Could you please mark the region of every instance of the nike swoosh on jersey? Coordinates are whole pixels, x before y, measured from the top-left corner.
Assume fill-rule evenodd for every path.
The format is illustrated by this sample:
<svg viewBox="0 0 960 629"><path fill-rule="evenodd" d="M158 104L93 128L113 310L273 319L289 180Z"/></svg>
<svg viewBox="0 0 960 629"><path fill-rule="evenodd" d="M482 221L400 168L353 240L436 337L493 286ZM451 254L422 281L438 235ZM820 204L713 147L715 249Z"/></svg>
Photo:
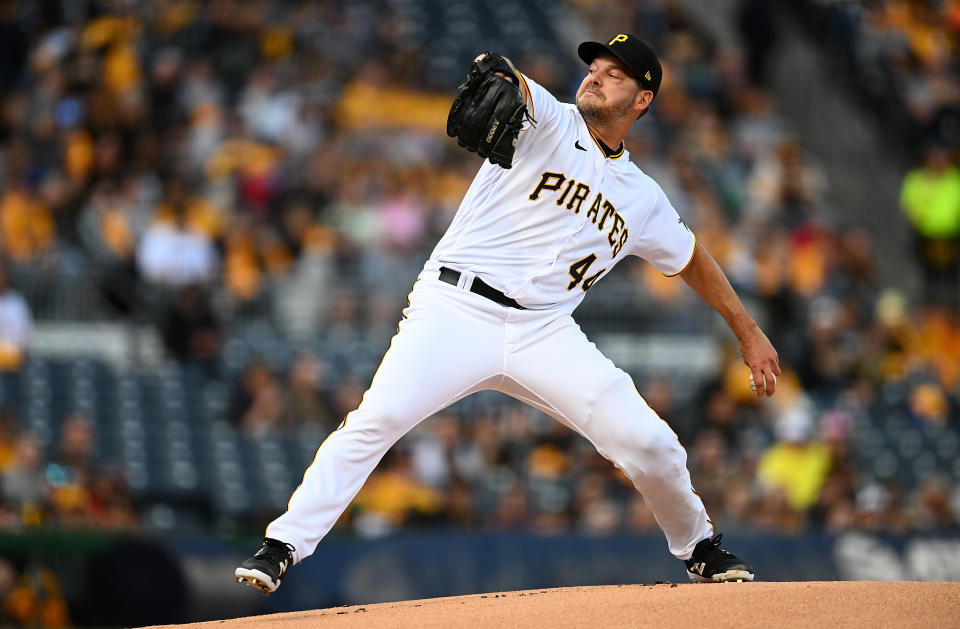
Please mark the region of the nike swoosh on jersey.
<svg viewBox="0 0 960 629"><path fill-rule="evenodd" d="M575 142L575 148L582 151L585 151L588 150L580 145L578 140L576 141Z"/></svg>

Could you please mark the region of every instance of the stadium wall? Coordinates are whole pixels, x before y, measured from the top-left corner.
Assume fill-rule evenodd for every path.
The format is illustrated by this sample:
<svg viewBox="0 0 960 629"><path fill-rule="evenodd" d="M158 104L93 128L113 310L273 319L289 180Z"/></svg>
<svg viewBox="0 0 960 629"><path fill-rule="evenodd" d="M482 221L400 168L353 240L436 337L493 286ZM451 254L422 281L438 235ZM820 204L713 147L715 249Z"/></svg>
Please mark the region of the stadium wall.
<svg viewBox="0 0 960 629"><path fill-rule="evenodd" d="M280 590L268 597L233 583L233 568L257 540L243 539L228 541L206 537L165 537L40 533L0 536L0 555L31 581L44 572L55 575L73 623L79 626L130 626L218 619L268 613L467 594L588 585L687 582L682 564L670 556L661 536L538 536L521 533L472 533L452 532L415 532L372 540L334 538L323 541L313 556L292 569ZM960 536L953 534L933 536L892 536L858 533L788 537L727 533L724 544L752 561L762 581L890 580L960 581Z"/></svg>

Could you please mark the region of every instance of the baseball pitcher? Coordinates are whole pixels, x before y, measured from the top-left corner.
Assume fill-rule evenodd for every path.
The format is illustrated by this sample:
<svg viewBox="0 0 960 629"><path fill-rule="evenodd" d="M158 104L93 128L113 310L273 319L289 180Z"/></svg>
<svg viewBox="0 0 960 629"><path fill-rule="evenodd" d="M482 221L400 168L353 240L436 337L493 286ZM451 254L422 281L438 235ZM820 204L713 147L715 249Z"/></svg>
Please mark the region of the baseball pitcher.
<svg viewBox="0 0 960 629"><path fill-rule="evenodd" d="M661 525L671 554L685 561L689 577L696 582L751 581L755 571L744 561L720 547L721 539L691 483L685 452L671 428L644 402L630 376L607 359L586 337L571 315L589 289L625 257L641 257L667 276L678 275L723 317L736 335L757 396L773 396L780 371L776 351L740 301L718 265L683 222L657 183L632 164L622 142L632 124L648 111L659 90L663 70L652 48L633 34L617 34L603 42L584 42L577 51L588 67L573 104L562 103L499 55L484 53L475 60L450 110L447 132L465 148L485 158L450 225L418 277L396 334L358 408L324 441L289 502L287 511L268 525L262 547L235 570L236 581L270 593L277 588L289 567L311 555L389 448L419 422L467 395L492 388L536 407L583 436L632 480Z"/></svg>

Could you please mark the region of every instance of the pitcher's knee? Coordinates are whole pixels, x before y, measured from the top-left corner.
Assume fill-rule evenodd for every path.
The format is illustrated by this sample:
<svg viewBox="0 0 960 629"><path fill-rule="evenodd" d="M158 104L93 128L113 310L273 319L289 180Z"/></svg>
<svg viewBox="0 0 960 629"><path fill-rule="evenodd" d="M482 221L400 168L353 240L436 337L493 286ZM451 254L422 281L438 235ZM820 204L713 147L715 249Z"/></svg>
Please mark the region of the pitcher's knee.
<svg viewBox="0 0 960 629"><path fill-rule="evenodd" d="M385 439L395 440L407 432L414 424L406 414L400 413L395 409L387 407L362 406L346 416L343 428L349 432L378 440Z"/></svg>
<svg viewBox="0 0 960 629"><path fill-rule="evenodd" d="M683 453L683 449L674 433L661 422L658 422L659 426L653 429L647 428L642 429L642 435L636 440L640 450L647 456L666 456L672 458L679 454Z"/></svg>
<svg viewBox="0 0 960 629"><path fill-rule="evenodd" d="M636 473L644 475L663 476L671 475L684 468L686 463L686 453L673 432L666 425L635 427L630 436L622 441L625 458L629 460Z"/></svg>

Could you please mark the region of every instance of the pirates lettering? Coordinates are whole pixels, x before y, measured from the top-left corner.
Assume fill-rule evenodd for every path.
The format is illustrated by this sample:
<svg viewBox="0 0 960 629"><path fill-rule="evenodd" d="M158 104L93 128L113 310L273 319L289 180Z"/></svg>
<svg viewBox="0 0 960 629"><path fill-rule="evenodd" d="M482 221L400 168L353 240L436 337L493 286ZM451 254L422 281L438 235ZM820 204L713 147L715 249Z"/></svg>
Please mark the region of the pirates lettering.
<svg viewBox="0 0 960 629"><path fill-rule="evenodd" d="M539 201L544 192L551 192L557 206L578 214L585 201L591 197L591 185L566 177L563 173L545 171L528 197L530 201ZM607 232L607 241L611 247L612 257L616 257L628 240L628 232L624 220L610 200L605 198L601 192L597 191L589 205L586 215L600 232Z"/></svg>

